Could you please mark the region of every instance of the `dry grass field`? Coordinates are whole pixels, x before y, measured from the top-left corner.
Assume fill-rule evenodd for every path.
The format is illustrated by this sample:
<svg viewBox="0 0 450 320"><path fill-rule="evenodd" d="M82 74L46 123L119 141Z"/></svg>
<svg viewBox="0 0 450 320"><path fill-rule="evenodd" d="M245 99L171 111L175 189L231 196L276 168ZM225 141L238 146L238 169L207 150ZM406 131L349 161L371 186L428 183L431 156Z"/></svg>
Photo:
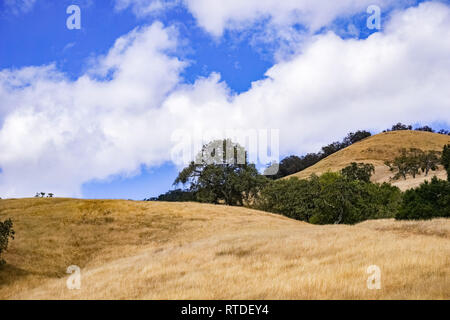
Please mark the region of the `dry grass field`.
<svg viewBox="0 0 450 320"><path fill-rule="evenodd" d="M291 175L302 179L307 178L314 173L321 174L327 171L338 171L350 164L352 162L359 162L370 163L374 165L376 170L372 178L372 182L390 182L394 185L398 186L403 191L410 188L417 187L426 180L430 180L435 175L441 179L446 179L446 172L442 167L437 171L431 172L427 178L423 174L418 176L414 179L410 177L406 180L390 181L390 179L393 175L384 163L387 160L392 160L399 155L402 148L417 148L426 151L442 151L445 144L450 144L450 136L427 132L415 131L394 131L377 134L342 150L326 158L314 165L301 172Z"/></svg>
<svg viewBox="0 0 450 320"><path fill-rule="evenodd" d="M450 219L414 222L400 222L392 220L369 221L353 226L314 226L280 216L243 208L185 203L160 203L101 200L45 199L0 200L0 219L12 217L17 234L5 256L8 263L0 271L0 299L450 299ZM66 268L70 265L78 265L82 271L81 290L68 290ZM366 270L371 264L381 267L381 290L369 290L366 283L368 276Z"/></svg>

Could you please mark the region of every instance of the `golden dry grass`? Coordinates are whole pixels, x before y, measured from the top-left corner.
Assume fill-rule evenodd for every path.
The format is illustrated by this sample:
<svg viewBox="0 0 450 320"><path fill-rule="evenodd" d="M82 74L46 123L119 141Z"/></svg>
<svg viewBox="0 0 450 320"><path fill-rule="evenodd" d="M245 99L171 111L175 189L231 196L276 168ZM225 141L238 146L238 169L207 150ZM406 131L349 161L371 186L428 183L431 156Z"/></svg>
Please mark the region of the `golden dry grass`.
<svg viewBox="0 0 450 320"><path fill-rule="evenodd" d="M276 215L243 208L185 203L155 203L126 201L53 199L0 200L0 220L9 217L13 219L17 235L5 257L9 264L0 270L0 299L336 299L450 299L450 221L446 219L416 222L399 222L392 220L368 221L355 226L315 226ZM67 290L65 268L74 264L82 268L82 290ZM367 277L366 270L369 265L378 265L382 272L382 290L368 290L366 283Z"/></svg>
<svg viewBox="0 0 450 320"><path fill-rule="evenodd" d="M308 178L312 173L319 174L329 171L338 171L350 164L352 162L357 162L370 163L374 165L376 170L372 178L372 182L389 182L393 175L384 163L387 160L392 160L399 155L402 148L417 148L426 151L442 151L445 144L450 144L450 136L427 132L415 131L394 131L392 132L381 133L368 138L338 152L326 158L314 165L301 172L291 175L301 179ZM427 178L423 174L418 176L414 179L410 177L406 180L393 181L392 184L397 186L402 190L404 190L418 186L426 180L430 180L435 175L441 179L446 179L446 172L441 166L438 171L431 172Z"/></svg>

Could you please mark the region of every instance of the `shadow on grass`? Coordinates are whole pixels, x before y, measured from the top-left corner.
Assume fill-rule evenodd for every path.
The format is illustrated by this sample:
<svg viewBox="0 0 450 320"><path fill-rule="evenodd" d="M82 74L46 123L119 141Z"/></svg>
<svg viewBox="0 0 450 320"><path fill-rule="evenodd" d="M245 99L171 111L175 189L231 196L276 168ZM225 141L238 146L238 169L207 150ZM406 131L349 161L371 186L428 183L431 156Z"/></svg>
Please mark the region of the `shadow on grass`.
<svg viewBox="0 0 450 320"><path fill-rule="evenodd" d="M20 278L28 275L32 274L32 272L19 268L9 264L5 264L1 266L0 267L0 286L4 285L8 285L11 284Z"/></svg>

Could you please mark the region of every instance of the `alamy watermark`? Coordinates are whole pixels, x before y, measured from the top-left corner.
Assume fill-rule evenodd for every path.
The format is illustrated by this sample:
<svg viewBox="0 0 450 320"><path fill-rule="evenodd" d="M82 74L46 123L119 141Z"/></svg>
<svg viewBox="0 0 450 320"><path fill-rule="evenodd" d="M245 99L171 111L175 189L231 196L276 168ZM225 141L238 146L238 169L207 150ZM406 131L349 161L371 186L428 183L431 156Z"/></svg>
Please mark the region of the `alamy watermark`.
<svg viewBox="0 0 450 320"><path fill-rule="evenodd" d="M381 9L379 6L375 5L370 5L367 9L367 14L371 15L367 18L367 22L366 24L368 29L373 30L381 30Z"/></svg>
<svg viewBox="0 0 450 320"><path fill-rule="evenodd" d="M221 162L239 164L253 163L258 167L266 167L270 164L271 166L265 170L265 175L274 175L278 172L279 154L279 129L231 129L219 130L215 129L202 131L203 130L185 130L179 129L174 132L171 139L173 144L171 151L171 159L177 166L186 166L193 162L197 164L205 163L210 164ZM226 140L225 146L223 143L212 143L210 142ZM230 149L234 154L230 157L223 157L224 154L231 155ZM241 148L233 148L237 143Z"/></svg>
<svg viewBox="0 0 450 320"><path fill-rule="evenodd" d="M75 265L72 265L67 268L66 273L71 274L68 278L66 282L67 288L70 290L80 290L81 288L81 268Z"/></svg>
<svg viewBox="0 0 450 320"><path fill-rule="evenodd" d="M77 30L81 29L81 10L79 6L77 5L71 5L67 7L66 12L66 13L71 15L66 19L66 25L69 30L72 30L77 29Z"/></svg>
<svg viewBox="0 0 450 320"><path fill-rule="evenodd" d="M379 266L375 265L372 265L367 268L366 273L371 275L367 278L367 288L370 290L380 290L381 288L381 270Z"/></svg>
<svg viewBox="0 0 450 320"><path fill-rule="evenodd" d="M81 29L81 8L77 5L71 5L66 8L66 13L71 15L66 19L66 27L70 30L78 29L77 30ZM366 25L368 29L373 30L381 30L381 8L377 5L369 5L366 11L370 16L367 19Z"/></svg>

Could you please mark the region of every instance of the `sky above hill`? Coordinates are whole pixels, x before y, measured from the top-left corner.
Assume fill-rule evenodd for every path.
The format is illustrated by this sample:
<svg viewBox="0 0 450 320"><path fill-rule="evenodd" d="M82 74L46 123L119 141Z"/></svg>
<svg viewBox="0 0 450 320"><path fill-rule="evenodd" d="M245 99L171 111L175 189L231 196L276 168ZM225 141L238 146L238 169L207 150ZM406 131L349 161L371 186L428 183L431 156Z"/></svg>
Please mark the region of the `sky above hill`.
<svg viewBox="0 0 450 320"><path fill-rule="evenodd" d="M57 196L139 199L157 195L168 190L182 165L178 152L188 144L193 154L197 151L194 135L214 131L241 130L255 132L278 132L279 143L272 146L280 157L317 151L325 144L342 139L348 132L363 129L378 132L400 122L449 129L450 122L450 1L372 0L311 1L307 0L233 0L223 1L201 0L60 0L3 0L0 4L0 197L33 196L37 191L52 192ZM69 29L67 23L74 11L66 11L71 4L80 8L80 28ZM380 8L380 29L375 24L376 8Z"/></svg>

